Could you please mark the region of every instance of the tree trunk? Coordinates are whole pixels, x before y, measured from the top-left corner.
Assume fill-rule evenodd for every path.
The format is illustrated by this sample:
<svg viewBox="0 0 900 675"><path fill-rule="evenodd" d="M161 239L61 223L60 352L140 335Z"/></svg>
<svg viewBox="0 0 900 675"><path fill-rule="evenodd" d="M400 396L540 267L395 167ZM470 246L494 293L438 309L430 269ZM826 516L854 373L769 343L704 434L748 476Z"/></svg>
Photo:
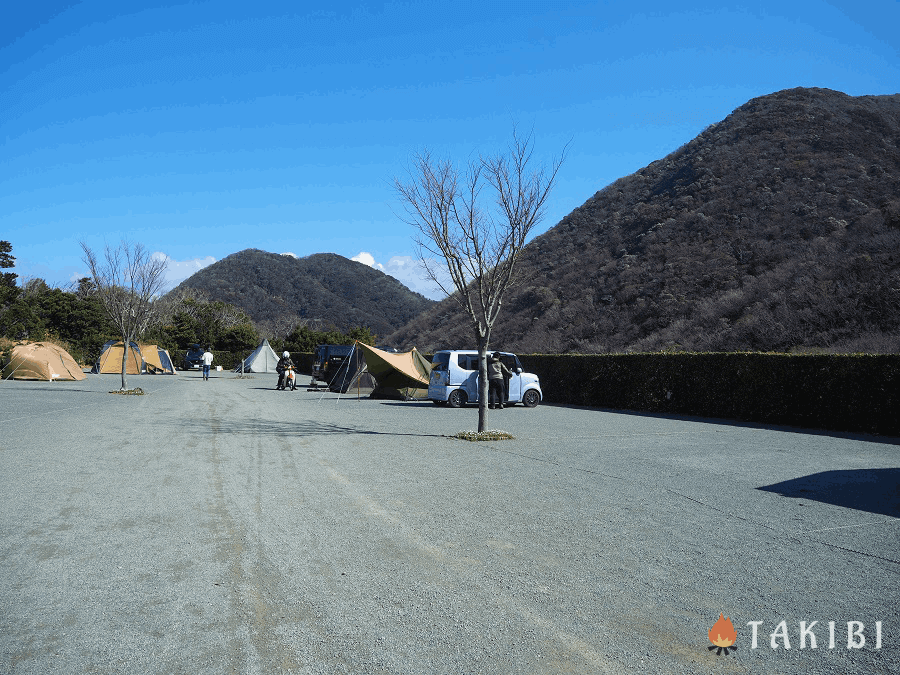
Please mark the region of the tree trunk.
<svg viewBox="0 0 900 675"><path fill-rule="evenodd" d="M123 336L123 355L121 367L121 390L125 391L127 387L126 373L128 353L130 348L130 341L127 340L127 337Z"/></svg>
<svg viewBox="0 0 900 675"><path fill-rule="evenodd" d="M487 358L488 336L480 336L478 345L479 361L479 409L478 432L480 433L487 430L488 418L488 383Z"/></svg>

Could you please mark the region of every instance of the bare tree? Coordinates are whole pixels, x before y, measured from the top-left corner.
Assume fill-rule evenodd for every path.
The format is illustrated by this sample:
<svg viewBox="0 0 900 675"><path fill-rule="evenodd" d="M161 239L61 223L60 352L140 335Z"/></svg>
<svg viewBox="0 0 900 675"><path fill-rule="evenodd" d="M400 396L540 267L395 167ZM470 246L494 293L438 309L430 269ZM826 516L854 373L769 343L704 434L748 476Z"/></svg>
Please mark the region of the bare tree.
<svg viewBox="0 0 900 675"><path fill-rule="evenodd" d="M165 258L156 258L139 243L133 244L124 241L115 248L106 245L104 259L100 260L84 241L80 243L84 253L84 261L88 266L96 294L111 320L121 334L124 345L121 374L122 379L121 390L127 389L126 372L127 358L131 343L149 327L157 315L159 307L153 302L164 285L164 276L167 265Z"/></svg>
<svg viewBox="0 0 900 675"><path fill-rule="evenodd" d="M470 319L479 352L479 432L487 428L487 399L488 385L486 357L492 329L500 312L504 294L514 279L516 263L529 235L545 214L545 205L565 156L565 151L549 166L532 169L533 143L531 135L521 138L514 130L512 143L506 151L470 162L466 170L461 170L449 160L434 160L427 149L414 157L409 182L394 179L395 188L407 212L406 222L415 228L419 257L430 279L459 304ZM452 283L453 289L445 288L447 272Z"/></svg>

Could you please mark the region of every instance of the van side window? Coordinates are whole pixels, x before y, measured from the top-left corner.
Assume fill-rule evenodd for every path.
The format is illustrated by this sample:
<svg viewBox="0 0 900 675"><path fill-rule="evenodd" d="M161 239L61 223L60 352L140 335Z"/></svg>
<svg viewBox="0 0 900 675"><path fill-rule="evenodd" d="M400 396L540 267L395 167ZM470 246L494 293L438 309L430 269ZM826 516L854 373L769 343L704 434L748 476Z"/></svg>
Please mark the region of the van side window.
<svg viewBox="0 0 900 675"><path fill-rule="evenodd" d="M458 365L461 369L466 370L476 370L472 363L473 359L470 355L463 354L459 354L457 358Z"/></svg>
<svg viewBox="0 0 900 675"><path fill-rule="evenodd" d="M505 365L514 373L516 372L516 369L520 367L518 359L515 354L501 354L500 357L501 362Z"/></svg>

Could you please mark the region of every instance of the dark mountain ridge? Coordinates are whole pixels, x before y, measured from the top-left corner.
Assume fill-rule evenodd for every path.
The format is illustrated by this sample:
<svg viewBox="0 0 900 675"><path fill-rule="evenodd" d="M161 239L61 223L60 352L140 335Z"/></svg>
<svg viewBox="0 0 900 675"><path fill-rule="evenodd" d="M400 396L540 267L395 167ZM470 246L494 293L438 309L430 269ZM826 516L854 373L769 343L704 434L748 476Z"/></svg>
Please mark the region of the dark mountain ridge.
<svg viewBox="0 0 900 675"><path fill-rule="evenodd" d="M521 282L509 292L492 336L492 345L527 352L655 351L665 349L782 351L817 348L839 351L900 351L900 95L851 97L831 90L797 88L753 99L670 155L606 187L525 248L519 266ZM472 345L471 326L452 299L446 299L388 338L393 344L414 344L423 350Z"/></svg>
<svg viewBox="0 0 900 675"><path fill-rule="evenodd" d="M325 328L332 326L340 330L363 326L382 336L395 330L431 306L435 302L410 290L400 282L378 270L335 254L323 253L300 258L253 249L247 249L228 256L199 271L178 285L171 293L177 293L185 289L199 290L212 300L226 302L243 309L255 323L262 326L306 320Z"/></svg>

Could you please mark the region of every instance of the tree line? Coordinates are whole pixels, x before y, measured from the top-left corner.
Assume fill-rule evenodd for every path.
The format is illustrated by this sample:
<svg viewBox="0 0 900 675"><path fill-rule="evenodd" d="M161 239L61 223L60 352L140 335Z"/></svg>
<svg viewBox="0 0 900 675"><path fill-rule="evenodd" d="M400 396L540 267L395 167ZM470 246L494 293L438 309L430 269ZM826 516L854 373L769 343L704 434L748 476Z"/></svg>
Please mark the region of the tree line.
<svg viewBox="0 0 900 675"><path fill-rule="evenodd" d="M146 322L138 327L133 338L142 343L155 344L167 350L178 367L192 343L210 348L221 357L217 361L239 360L256 348L263 337L268 337L275 351L311 352L317 344L351 344L355 339L374 345L376 337L367 327L356 327L343 332L327 327L313 328L309 322L300 321L292 326L282 326L280 335L265 335L242 309L221 301L214 301L201 291L186 289L151 298ZM112 315L94 276L82 278L64 287L52 287L42 279L20 280L17 274L5 270L0 275L0 336L3 340L4 357L15 343L49 341L59 344L84 366L94 364L108 340L122 340L122 330ZM0 240L0 269L7 270L15 266L12 243Z"/></svg>

